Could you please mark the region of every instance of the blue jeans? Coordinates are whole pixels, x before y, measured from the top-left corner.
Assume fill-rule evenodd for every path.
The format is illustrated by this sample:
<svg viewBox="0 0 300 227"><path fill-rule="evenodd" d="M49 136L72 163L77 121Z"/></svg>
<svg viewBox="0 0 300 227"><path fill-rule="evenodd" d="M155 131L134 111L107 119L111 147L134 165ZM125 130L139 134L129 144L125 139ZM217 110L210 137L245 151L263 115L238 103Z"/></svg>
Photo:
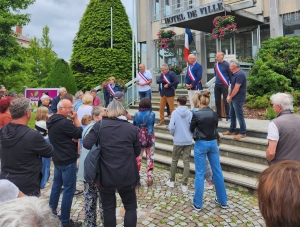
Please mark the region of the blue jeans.
<svg viewBox="0 0 300 227"><path fill-rule="evenodd" d="M232 101L230 104L230 114L231 122L229 130L231 132L235 132L236 128L236 119L237 117L240 127L240 134L246 134L246 124L244 119L243 110L243 106L244 102Z"/></svg>
<svg viewBox="0 0 300 227"><path fill-rule="evenodd" d="M42 164L43 162L42 169L42 177L40 187L42 190L45 186L47 181L48 181L50 174L50 170L51 158L46 158L42 157Z"/></svg>
<svg viewBox="0 0 300 227"><path fill-rule="evenodd" d="M220 154L219 149L217 145L217 141L215 140L208 141L204 140L198 140L195 142L194 149L195 175L195 179L194 183L195 187L195 192L193 202L196 207L202 208L202 204L204 189L204 178L206 170L206 154L208 158L211 165L212 172L213 174L212 179L214 183L218 202L223 205L227 205L227 197L224 180L220 163L220 157L219 159Z"/></svg>
<svg viewBox="0 0 300 227"><path fill-rule="evenodd" d="M63 186L64 186L63 196L61 206L61 219L62 225L65 225L69 223L70 219L70 213L72 202L76 188L76 162L73 163L68 165L63 166L59 166L55 165L54 172L54 176L52 188L50 196L50 199L49 204L53 212L56 216L57 212L57 208L59 200L62 185Z"/></svg>
<svg viewBox="0 0 300 227"><path fill-rule="evenodd" d="M141 92L139 90L139 94L140 100L145 97L151 100L151 89L149 89L149 90Z"/></svg>

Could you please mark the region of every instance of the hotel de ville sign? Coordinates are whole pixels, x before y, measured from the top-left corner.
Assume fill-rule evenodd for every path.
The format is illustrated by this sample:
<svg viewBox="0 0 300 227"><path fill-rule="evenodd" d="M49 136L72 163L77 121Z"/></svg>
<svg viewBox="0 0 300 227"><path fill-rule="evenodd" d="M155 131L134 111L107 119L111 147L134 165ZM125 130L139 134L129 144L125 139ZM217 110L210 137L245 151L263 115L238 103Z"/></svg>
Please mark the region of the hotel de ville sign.
<svg viewBox="0 0 300 227"><path fill-rule="evenodd" d="M214 2L209 4L203 5L197 8L190 9L179 14L173 15L170 16L165 18L165 23L169 25L173 24L174 23L184 22L190 20L198 18L203 17L224 11L223 3L219 1L218 2Z"/></svg>

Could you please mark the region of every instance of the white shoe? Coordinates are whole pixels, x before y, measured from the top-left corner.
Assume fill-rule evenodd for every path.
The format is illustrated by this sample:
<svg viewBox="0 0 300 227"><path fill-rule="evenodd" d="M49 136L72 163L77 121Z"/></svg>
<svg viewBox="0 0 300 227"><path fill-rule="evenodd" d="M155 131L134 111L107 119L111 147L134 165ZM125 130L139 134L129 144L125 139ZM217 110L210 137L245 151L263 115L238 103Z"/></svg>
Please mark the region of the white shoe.
<svg viewBox="0 0 300 227"><path fill-rule="evenodd" d="M204 187L205 189L209 189L209 190L213 189L213 184L210 184L206 181L204 181Z"/></svg>
<svg viewBox="0 0 300 227"><path fill-rule="evenodd" d="M188 191L188 187L185 185L181 185L182 189L183 194L184 193Z"/></svg>
<svg viewBox="0 0 300 227"><path fill-rule="evenodd" d="M174 182L170 181L170 178L166 183L170 188L174 188Z"/></svg>

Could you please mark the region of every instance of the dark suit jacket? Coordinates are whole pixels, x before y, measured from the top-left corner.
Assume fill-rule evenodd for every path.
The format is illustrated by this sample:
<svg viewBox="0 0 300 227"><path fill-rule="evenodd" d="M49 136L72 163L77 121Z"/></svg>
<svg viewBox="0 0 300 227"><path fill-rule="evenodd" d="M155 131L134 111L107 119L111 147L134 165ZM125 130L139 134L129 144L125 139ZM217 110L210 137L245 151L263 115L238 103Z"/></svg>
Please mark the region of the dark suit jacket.
<svg viewBox="0 0 300 227"><path fill-rule="evenodd" d="M160 90L160 94L163 98L163 96L170 97L175 96L175 89L176 89L179 82L176 75L173 71L168 71L168 73L166 75L168 78L170 82L168 85L168 88L166 88L163 86L167 84L164 80L163 77L163 73L157 80L157 84L162 84L162 86Z"/></svg>
<svg viewBox="0 0 300 227"><path fill-rule="evenodd" d="M202 68L201 64L200 64L196 62L192 68L192 72L195 77L195 81L193 83L192 81L188 75L188 71L186 74L185 83L188 84L192 84L192 89L190 90L196 90L196 85L198 85L198 82L200 87L199 89L201 90L202 88L202 84L200 83L199 82L202 78Z"/></svg>

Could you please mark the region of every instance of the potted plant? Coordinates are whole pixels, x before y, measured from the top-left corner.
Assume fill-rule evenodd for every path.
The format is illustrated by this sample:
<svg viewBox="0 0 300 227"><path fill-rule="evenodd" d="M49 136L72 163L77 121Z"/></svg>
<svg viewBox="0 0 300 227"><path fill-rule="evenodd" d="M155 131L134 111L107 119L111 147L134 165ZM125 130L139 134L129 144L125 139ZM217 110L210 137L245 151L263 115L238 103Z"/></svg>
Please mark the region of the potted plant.
<svg viewBox="0 0 300 227"><path fill-rule="evenodd" d="M173 71L173 73L174 71L176 75L180 75L180 74L183 70L182 66L174 65L173 66L169 66L169 70Z"/></svg>
<svg viewBox="0 0 300 227"><path fill-rule="evenodd" d="M157 35L159 39L162 38L170 38L174 36L175 35L177 34L175 32L171 30L166 30L162 29L158 31Z"/></svg>
<svg viewBox="0 0 300 227"><path fill-rule="evenodd" d="M227 16L218 16L214 18L213 23L214 27L215 27L212 31L212 38L217 39L224 39L233 37L236 34L240 32L237 29L237 25L234 20L235 16L229 15Z"/></svg>
<svg viewBox="0 0 300 227"><path fill-rule="evenodd" d="M175 45L174 40L169 38L160 38L162 39L158 39L157 44L157 48L160 49L167 50L165 49L173 48Z"/></svg>

